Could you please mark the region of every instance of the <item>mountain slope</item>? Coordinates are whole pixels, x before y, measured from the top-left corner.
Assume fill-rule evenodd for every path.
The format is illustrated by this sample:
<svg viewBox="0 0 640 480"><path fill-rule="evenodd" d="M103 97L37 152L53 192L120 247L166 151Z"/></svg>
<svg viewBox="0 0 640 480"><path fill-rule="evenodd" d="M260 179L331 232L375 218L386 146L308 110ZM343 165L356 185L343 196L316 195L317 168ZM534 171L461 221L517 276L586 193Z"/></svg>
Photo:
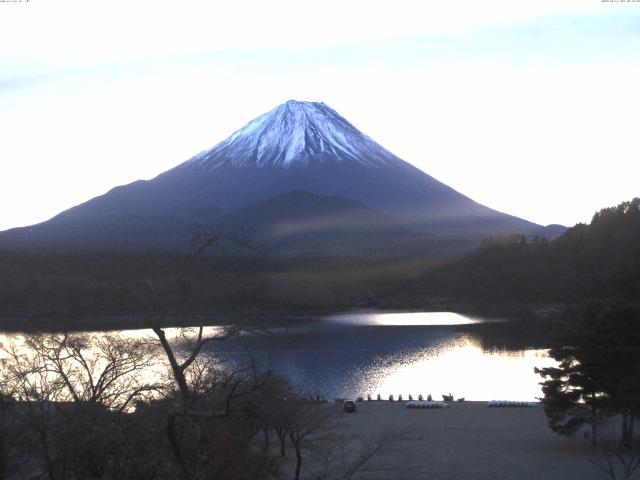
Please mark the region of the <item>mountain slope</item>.
<svg viewBox="0 0 640 480"><path fill-rule="evenodd" d="M401 227L385 216L346 198L320 195L299 191L294 191L263 201L257 202L227 215L220 219L215 227L233 237L247 240L257 247L257 254L263 253L294 256L316 255L320 252L333 255L398 254L397 249L406 254L406 248L412 246L417 249L430 239L415 232Z"/></svg>
<svg viewBox="0 0 640 480"><path fill-rule="evenodd" d="M40 248L55 240L56 248L65 249L65 231L73 232L74 238L68 237L69 248L77 248L78 238L89 238L96 225L111 224L115 231L126 231L126 224L134 219L148 225L149 229L131 235L129 241L121 235L110 244L108 231L100 239L100 249L137 250L141 249L164 250L187 249L190 243L186 240L195 224L214 225L225 215L249 205L293 191L302 191L318 195L343 197L375 210L403 227L451 241L463 250L475 245L483 236L535 231L539 225L482 206L397 157L360 132L336 112L322 103L289 101L254 120L219 144L149 181L138 181L112 190L81 205L72 208L41 224L0 234L0 247ZM172 234L161 229L154 232L152 225L159 219L176 227ZM125 220L122 225L116 225L119 218Z"/></svg>

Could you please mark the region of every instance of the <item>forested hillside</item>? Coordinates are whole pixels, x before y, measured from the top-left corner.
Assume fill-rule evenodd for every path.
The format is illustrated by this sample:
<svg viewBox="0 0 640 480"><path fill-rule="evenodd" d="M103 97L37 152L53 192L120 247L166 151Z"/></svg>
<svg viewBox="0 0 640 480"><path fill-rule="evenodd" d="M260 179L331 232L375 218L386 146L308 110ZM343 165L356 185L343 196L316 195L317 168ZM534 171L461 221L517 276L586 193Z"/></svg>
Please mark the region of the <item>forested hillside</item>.
<svg viewBox="0 0 640 480"><path fill-rule="evenodd" d="M619 271L632 275L638 264L635 260L640 256L640 197L614 207L602 209L595 214L590 224L578 224L553 241L535 238L529 241L520 235L485 239L474 254L427 273L407 287L405 295L408 299L420 296L444 297L454 301L543 303L548 302L571 303L585 299L606 295L610 276Z"/></svg>
<svg viewBox="0 0 640 480"><path fill-rule="evenodd" d="M0 252L0 316L14 324L40 326L61 322L99 327L144 322L144 303L139 300L153 292L163 302L174 289L167 307L167 323L188 322L190 316L206 316L207 321L227 321L231 318L273 317L321 314L361 307L387 309L442 309L457 310L489 307L525 310L534 305L558 304L567 305L609 295L612 288L619 292L639 288L640 262L640 198L597 212L589 225L579 224L554 240L528 239L520 235L485 239L473 254L444 265L423 257L389 258L356 257L327 259L251 258L206 255L193 259L185 255L83 254L41 255ZM176 281L180 271L192 260L192 266Z"/></svg>

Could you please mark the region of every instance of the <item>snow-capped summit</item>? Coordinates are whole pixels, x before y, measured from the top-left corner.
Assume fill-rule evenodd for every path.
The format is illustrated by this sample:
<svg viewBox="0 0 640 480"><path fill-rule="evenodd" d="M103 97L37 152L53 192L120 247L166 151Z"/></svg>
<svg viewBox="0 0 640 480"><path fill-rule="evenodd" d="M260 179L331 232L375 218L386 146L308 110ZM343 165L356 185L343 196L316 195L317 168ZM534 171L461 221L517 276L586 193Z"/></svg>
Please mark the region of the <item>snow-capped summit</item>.
<svg viewBox="0 0 640 480"><path fill-rule="evenodd" d="M287 168L298 165L306 165L312 162L334 162L354 161L364 165L378 167L400 160L357 129L334 110L323 103L290 100L253 120L211 149L201 153L193 158L192 162L209 169L213 169L225 164L238 167L255 165L259 167L272 166Z"/></svg>

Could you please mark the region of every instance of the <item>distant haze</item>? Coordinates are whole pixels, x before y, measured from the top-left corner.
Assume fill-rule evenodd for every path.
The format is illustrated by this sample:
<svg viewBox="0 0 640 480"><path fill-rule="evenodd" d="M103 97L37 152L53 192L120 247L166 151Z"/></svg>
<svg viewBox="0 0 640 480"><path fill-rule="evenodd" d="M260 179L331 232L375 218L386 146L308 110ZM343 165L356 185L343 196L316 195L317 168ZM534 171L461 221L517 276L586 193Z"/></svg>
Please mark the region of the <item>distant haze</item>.
<svg viewBox="0 0 640 480"><path fill-rule="evenodd" d="M614 3L586 0L415 2L324 2L317 10L293 1L229 3L225 8L208 2L87 2L64 0L53 2L0 3L0 230L44 221L59 212L119 185L153 177L226 138L234 129L290 98L328 103L383 146L405 160L484 205L541 224L587 222L595 210L640 195L640 146L637 141L640 74L640 3Z"/></svg>

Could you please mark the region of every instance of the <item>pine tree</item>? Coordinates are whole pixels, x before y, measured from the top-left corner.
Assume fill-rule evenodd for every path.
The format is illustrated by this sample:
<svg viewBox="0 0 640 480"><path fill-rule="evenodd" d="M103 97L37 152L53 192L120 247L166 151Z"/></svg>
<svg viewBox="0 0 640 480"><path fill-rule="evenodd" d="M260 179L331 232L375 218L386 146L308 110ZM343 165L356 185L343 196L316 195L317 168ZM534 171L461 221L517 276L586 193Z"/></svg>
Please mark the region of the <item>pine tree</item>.
<svg viewBox="0 0 640 480"><path fill-rule="evenodd" d="M640 417L640 309L633 303L620 304L611 301L594 303L582 309L580 320L566 323L549 354L559 362L559 366L535 370L546 379L541 383L544 395L542 402L552 430L562 435L571 435L587 423L592 427L592 444L597 443L597 425L606 418L619 413L622 419L622 442L630 442L633 436L635 420Z"/></svg>

